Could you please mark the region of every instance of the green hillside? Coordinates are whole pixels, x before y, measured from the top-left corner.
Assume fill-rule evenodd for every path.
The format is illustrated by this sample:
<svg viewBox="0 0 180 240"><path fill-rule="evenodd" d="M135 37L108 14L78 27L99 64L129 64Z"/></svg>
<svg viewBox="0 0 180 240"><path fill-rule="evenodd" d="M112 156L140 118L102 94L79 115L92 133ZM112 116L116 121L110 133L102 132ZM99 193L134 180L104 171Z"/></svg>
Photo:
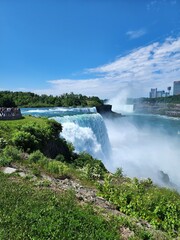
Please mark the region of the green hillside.
<svg viewBox="0 0 180 240"><path fill-rule="evenodd" d="M28 116L20 120L16 120L0 121L0 166L1 172L5 172L9 166L15 172L11 174L0 173L0 239L93 239L168 239L178 239L180 236L180 196L176 191L155 186L150 179L142 180L128 178L124 176L121 169L117 169L116 173L112 174L108 172L101 161L93 158L88 154L84 152L78 154L74 152L73 146L60 137L62 127L60 123L44 118L37 118Z"/></svg>

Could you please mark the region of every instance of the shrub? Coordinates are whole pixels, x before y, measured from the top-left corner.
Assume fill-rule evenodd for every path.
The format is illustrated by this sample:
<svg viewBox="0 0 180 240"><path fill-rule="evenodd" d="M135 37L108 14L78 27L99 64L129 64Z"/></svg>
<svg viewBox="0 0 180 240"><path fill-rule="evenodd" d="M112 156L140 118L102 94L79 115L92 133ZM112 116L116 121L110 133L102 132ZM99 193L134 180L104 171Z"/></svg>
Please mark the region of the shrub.
<svg viewBox="0 0 180 240"><path fill-rule="evenodd" d="M117 168L115 173L114 176L118 178L124 177L123 176L123 172L122 168Z"/></svg>
<svg viewBox="0 0 180 240"><path fill-rule="evenodd" d="M6 144L7 146L7 142L4 138L0 138L0 150L4 148L5 148Z"/></svg>
<svg viewBox="0 0 180 240"><path fill-rule="evenodd" d="M34 152L30 154L28 159L30 163L44 162L42 161L46 160L46 157L43 155L44 154L39 151L41 150L36 150L38 151L34 151Z"/></svg>
<svg viewBox="0 0 180 240"><path fill-rule="evenodd" d="M83 173L84 171L85 177L86 177L91 180L99 179L103 179L104 175L107 171L103 163L99 160L95 159L89 154L85 152L81 152L83 153L80 153L76 160L75 158L74 164L76 167L83 168Z"/></svg>
<svg viewBox="0 0 180 240"><path fill-rule="evenodd" d="M101 179L103 179L105 171L104 173L104 171L99 160L94 160L94 161L95 162L87 163L83 169L84 172L86 177L90 180Z"/></svg>
<svg viewBox="0 0 180 240"><path fill-rule="evenodd" d="M135 179L126 181L126 179L120 184L116 185L112 182L113 177L109 178L106 178L103 185L99 185L99 189L102 196L116 205L119 210L128 215L139 218L144 219L154 226L158 229L165 231L172 236L175 237L177 236L180 230L180 221L179 223L180 215L180 197L178 193L174 191L167 189L158 187L153 185L151 179L144 180L140 181L136 178Z"/></svg>
<svg viewBox="0 0 180 240"><path fill-rule="evenodd" d="M5 166L10 165L11 162L13 162L21 160L21 154L22 154L20 150L19 151L16 147L12 146L6 146L1 153L0 158L0 166Z"/></svg>
<svg viewBox="0 0 180 240"><path fill-rule="evenodd" d="M22 149L27 152L32 152L32 151L37 149L38 145L38 141L34 135L32 135L28 132L23 131L19 131L15 133L14 134L12 138L12 143L17 146L17 147Z"/></svg>
<svg viewBox="0 0 180 240"><path fill-rule="evenodd" d="M59 175L59 176L66 175L68 171L68 168L65 164L58 161L52 160L54 161L49 161L46 168L47 168L47 170L49 173Z"/></svg>
<svg viewBox="0 0 180 240"><path fill-rule="evenodd" d="M55 159L58 161L63 162L65 161L65 157L61 154L58 154Z"/></svg>

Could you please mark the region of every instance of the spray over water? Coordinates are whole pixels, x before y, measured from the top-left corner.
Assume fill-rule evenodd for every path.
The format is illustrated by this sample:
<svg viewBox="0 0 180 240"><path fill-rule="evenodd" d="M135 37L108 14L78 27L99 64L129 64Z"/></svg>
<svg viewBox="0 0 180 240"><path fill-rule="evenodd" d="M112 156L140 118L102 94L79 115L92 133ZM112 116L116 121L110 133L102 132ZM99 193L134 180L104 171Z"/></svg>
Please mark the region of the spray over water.
<svg viewBox="0 0 180 240"><path fill-rule="evenodd" d="M168 186L163 180L163 176L167 175L169 177L169 181L168 185L180 190L180 177L179 173L180 167L180 136L178 133L180 129L180 119L165 118L160 116L131 114L123 118L117 119L105 120L107 129L112 148L112 155L106 167L113 172L119 167L122 167L125 174L131 177L150 178L156 183L163 186ZM123 105L125 101L121 103L119 102L120 98L115 98L109 102L116 104L115 105L118 110L118 104Z"/></svg>

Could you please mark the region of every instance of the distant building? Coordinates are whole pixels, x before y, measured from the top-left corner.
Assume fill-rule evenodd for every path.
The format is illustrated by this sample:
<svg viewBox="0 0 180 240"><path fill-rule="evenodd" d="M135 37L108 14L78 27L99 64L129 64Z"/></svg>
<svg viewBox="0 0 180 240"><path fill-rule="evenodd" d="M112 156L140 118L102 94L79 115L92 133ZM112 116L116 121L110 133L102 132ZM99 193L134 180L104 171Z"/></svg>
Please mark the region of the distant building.
<svg viewBox="0 0 180 240"><path fill-rule="evenodd" d="M164 97L165 95L165 91L163 90L161 91L157 91L156 93L156 97Z"/></svg>
<svg viewBox="0 0 180 240"><path fill-rule="evenodd" d="M157 88L153 89L151 89L149 96L151 98L156 98L157 96Z"/></svg>
<svg viewBox="0 0 180 240"><path fill-rule="evenodd" d="M174 81L173 91L173 95L179 95L180 93L180 81Z"/></svg>
<svg viewBox="0 0 180 240"><path fill-rule="evenodd" d="M157 88L152 89L154 88L152 88L149 94L149 97L152 98L167 97L169 96L169 93L164 91L165 90L158 91Z"/></svg>

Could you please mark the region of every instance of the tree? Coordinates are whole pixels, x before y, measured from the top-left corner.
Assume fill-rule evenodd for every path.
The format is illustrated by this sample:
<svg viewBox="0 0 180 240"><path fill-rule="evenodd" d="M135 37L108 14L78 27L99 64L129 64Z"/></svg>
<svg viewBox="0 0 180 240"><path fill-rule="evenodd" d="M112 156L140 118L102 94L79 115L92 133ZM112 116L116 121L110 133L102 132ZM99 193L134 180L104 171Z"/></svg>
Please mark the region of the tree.
<svg viewBox="0 0 180 240"><path fill-rule="evenodd" d="M169 93L170 96L171 86L170 86L168 87L167 88L167 89Z"/></svg>

